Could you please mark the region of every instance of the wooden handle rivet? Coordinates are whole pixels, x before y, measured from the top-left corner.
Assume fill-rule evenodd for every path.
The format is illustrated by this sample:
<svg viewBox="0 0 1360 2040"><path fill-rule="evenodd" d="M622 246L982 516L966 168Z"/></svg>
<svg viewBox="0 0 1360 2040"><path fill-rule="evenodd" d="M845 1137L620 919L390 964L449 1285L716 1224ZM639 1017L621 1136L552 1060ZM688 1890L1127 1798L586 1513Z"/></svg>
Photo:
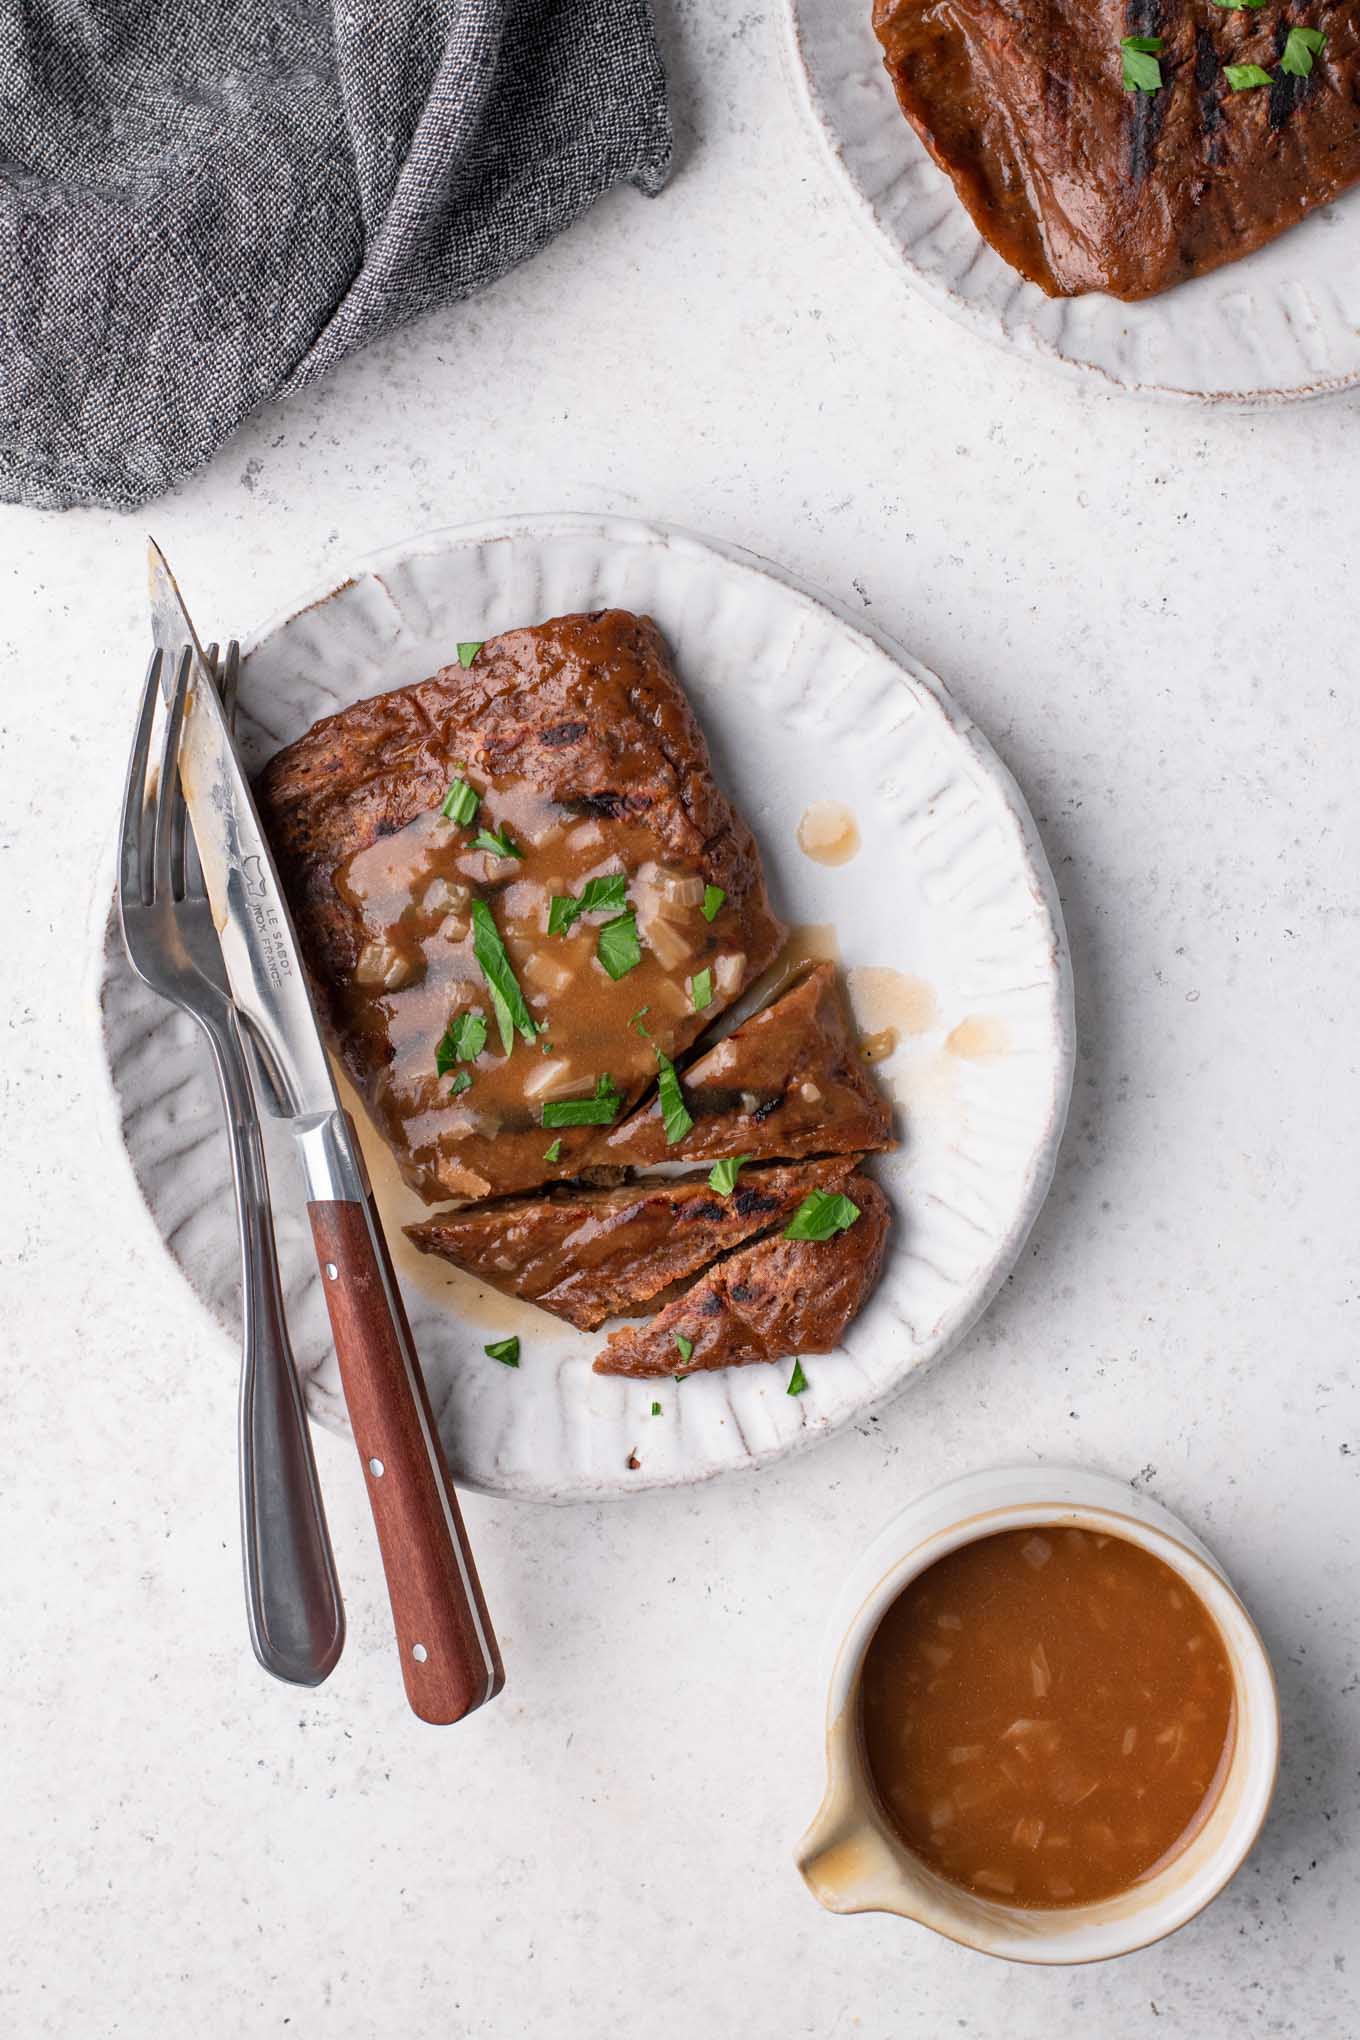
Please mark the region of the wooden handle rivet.
<svg viewBox="0 0 1360 2040"><path fill-rule="evenodd" d="M426 1647L421 1643L417 1643L413 1645L412 1652L413 1658L418 1662L424 1663L427 1660L428 1654Z"/></svg>
<svg viewBox="0 0 1360 2040"><path fill-rule="evenodd" d="M328 1261L325 1265L325 1272L329 1280L334 1281L338 1279L338 1266L333 1262Z"/></svg>
<svg viewBox="0 0 1360 2040"><path fill-rule="evenodd" d="M384 1463L380 1458L374 1457L368 1461L369 1471L374 1478L381 1478L384 1472Z"/></svg>

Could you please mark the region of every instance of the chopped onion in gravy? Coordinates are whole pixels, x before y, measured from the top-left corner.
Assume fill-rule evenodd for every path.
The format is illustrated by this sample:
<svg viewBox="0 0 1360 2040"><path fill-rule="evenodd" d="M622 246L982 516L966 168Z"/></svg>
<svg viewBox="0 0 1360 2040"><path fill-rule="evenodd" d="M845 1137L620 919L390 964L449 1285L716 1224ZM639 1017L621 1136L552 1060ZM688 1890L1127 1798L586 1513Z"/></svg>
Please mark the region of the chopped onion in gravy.
<svg viewBox="0 0 1360 2040"><path fill-rule="evenodd" d="M1122 1892L1174 1858L1208 1817L1225 1777L1234 1735L1234 1684L1222 1637L1197 1595L1160 1559L1126 1540L1048 1526L985 1537L948 1554L907 1586L885 1615L865 1655L860 1711L868 1766L884 1810L906 1844L938 1873L969 1890L1025 1908L1087 1904Z"/></svg>

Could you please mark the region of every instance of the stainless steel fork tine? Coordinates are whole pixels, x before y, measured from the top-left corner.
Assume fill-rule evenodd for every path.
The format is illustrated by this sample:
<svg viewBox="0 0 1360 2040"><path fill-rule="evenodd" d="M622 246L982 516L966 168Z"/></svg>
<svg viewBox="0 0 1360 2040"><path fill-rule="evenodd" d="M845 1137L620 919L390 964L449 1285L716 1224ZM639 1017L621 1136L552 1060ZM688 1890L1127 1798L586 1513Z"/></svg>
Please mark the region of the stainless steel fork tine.
<svg viewBox="0 0 1360 2040"><path fill-rule="evenodd" d="M147 800L147 774L162 664L162 653L157 649L150 661L130 757L123 801L120 856L120 892L124 898L145 902L149 900L149 868L144 852L144 825Z"/></svg>
<svg viewBox="0 0 1360 2040"><path fill-rule="evenodd" d="M167 710L158 779L153 841L152 898L164 895L175 898L172 864L172 843L178 794L178 756L185 704L192 662L192 650L186 646L180 657L173 691Z"/></svg>
<svg viewBox="0 0 1360 2040"><path fill-rule="evenodd" d="M227 645L224 666L221 678L220 691L224 712L229 728L234 728L238 702L240 671L240 650L238 641L232 639Z"/></svg>

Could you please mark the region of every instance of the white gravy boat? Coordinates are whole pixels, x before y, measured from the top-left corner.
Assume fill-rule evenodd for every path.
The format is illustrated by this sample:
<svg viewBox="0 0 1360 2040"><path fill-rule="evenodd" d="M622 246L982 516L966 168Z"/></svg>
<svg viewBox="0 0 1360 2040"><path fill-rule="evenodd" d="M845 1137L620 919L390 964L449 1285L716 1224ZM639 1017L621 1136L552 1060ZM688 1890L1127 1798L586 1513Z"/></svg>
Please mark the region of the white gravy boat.
<svg viewBox="0 0 1360 2040"><path fill-rule="evenodd" d="M994 1956L1033 1963L1083 1963L1134 1951L1176 1930L1211 1901L1240 1867L1261 1830L1274 1788L1279 1752L1279 1704L1269 1660L1254 1624L1217 1563L1194 1535L1165 1509L1110 1477L1076 1470L1030 1466L989 1470L960 1477L911 1504L875 1541L848 1580L832 1631L835 1654L826 1717L827 1786L822 1805L797 1850L797 1865L818 1902L833 1912L886 1911L920 1923L951 1939ZM879 1804L863 1758L858 1695L864 1654L886 1610L910 1580L959 1545L999 1531L1044 1525L1073 1526L1124 1538L1160 1558L1198 1594L1222 1634L1235 1684L1234 1742L1224 1783L1212 1810L1181 1853L1128 1891L1100 1902L1057 1909L1029 1910L971 1894L937 1875L899 1840Z"/></svg>

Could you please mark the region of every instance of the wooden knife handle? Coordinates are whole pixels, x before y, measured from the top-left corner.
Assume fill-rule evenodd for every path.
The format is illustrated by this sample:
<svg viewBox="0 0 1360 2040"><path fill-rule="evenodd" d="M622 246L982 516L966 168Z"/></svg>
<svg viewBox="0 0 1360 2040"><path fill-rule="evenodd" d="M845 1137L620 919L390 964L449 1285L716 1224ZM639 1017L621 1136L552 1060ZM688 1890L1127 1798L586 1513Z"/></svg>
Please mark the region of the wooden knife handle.
<svg viewBox="0 0 1360 2040"><path fill-rule="evenodd" d="M370 1201L309 1202L308 1209L347 1405L377 1529L408 1700L417 1717L435 1724L454 1723L495 1696L504 1684L503 1668L379 1220Z"/></svg>

